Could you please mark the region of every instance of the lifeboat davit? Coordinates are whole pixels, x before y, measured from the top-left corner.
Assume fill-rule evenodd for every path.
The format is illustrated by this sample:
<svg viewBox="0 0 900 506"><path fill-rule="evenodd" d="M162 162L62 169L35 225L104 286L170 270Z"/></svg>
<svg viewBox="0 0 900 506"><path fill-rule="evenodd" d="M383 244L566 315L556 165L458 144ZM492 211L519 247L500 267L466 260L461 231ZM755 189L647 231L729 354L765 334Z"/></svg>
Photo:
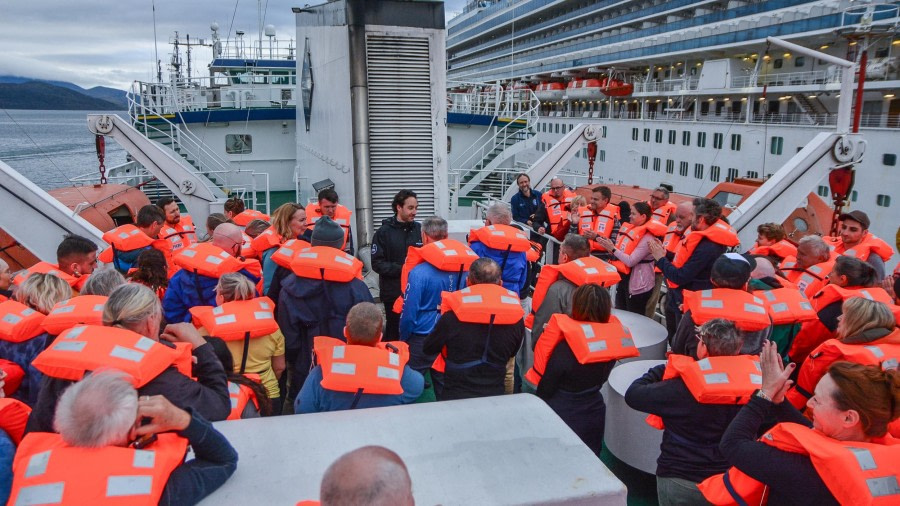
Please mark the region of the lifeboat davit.
<svg viewBox="0 0 900 506"><path fill-rule="evenodd" d="M601 86L601 81L597 79L574 79L567 84L566 94L569 99L580 100L593 100L603 98Z"/></svg>
<svg viewBox="0 0 900 506"><path fill-rule="evenodd" d="M602 93L607 96L614 97L628 96L632 94L634 89L634 85L617 79L609 79L602 85L601 89Z"/></svg>
<svg viewBox="0 0 900 506"><path fill-rule="evenodd" d="M561 100L565 93L565 88L562 83L554 82L549 82L547 83L542 83L537 86L535 90L535 94L540 101L550 101Z"/></svg>

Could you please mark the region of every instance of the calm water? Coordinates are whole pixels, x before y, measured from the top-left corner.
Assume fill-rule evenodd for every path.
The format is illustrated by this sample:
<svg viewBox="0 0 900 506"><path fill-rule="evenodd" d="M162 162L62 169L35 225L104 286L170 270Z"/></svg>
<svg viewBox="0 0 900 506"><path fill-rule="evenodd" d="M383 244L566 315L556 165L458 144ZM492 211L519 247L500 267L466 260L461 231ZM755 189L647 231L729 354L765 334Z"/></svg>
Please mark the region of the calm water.
<svg viewBox="0 0 900 506"><path fill-rule="evenodd" d="M99 174L93 134L88 131L86 117L89 111L58 111L6 110L0 109L0 159L24 175L44 189L56 188L71 185L69 178L89 173ZM125 162L126 153L114 140L106 138L106 164L108 168ZM119 111L119 116L126 113Z"/></svg>

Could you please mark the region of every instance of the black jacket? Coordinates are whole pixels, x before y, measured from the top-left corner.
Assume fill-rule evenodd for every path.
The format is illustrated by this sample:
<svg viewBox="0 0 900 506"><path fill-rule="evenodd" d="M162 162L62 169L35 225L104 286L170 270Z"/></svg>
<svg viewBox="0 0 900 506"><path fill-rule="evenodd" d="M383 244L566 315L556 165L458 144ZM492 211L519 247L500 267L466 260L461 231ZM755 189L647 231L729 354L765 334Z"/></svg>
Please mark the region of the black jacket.
<svg viewBox="0 0 900 506"><path fill-rule="evenodd" d="M371 249L371 261L373 270L379 274L380 300L391 302L401 295L400 279L402 268L406 259L408 247L413 246L422 247L421 224L417 222L400 222L394 216L383 220L380 228L375 232Z"/></svg>
<svg viewBox="0 0 900 506"><path fill-rule="evenodd" d="M629 387L625 395L625 401L632 409L661 416L665 425L660 454L657 463L657 476L681 478L694 482L699 482L713 475L724 472L730 465L719 449L720 440L728 425L741 409L740 405L701 404L695 400L682 379L678 378L662 381L665 363L651 369Z"/></svg>
<svg viewBox="0 0 900 506"><path fill-rule="evenodd" d="M679 285L677 289L668 291L674 296L675 307L683 301L682 290L698 291L713 288L710 278L712 265L728 248L704 238L697 245L695 249L682 267L675 267L667 257L662 258L656 262L656 266L661 270L666 279Z"/></svg>
<svg viewBox="0 0 900 506"><path fill-rule="evenodd" d="M205 344L193 350L193 354L197 359L192 372L197 379L193 380L180 372L173 366L165 370L138 390L139 395L163 395L170 402L181 409L189 409L206 419L213 421L225 420L230 413L231 406L225 372L211 345ZM45 376L42 381L41 390L26 427L26 432L53 432L53 421L59 395L74 382Z"/></svg>

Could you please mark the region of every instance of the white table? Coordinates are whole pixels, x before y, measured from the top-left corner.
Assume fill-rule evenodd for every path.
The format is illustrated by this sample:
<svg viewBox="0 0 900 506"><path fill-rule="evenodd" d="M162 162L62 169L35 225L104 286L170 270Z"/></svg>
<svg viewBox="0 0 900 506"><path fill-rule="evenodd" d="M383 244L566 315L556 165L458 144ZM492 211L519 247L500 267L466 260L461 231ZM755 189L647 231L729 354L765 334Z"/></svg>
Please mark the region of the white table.
<svg viewBox="0 0 900 506"><path fill-rule="evenodd" d="M606 415L604 437L604 442L608 450L619 459L632 467L651 474L655 474L659 455L663 431L655 429L646 423L647 413L639 412L626 405L624 398L625 393L632 383L654 366L664 364L665 360L637 360L624 363L620 363L613 369L607 382L601 390L606 404Z"/></svg>
<svg viewBox="0 0 900 506"><path fill-rule="evenodd" d="M636 345L640 352L640 357L625 359L618 361L623 363L640 360L662 360L666 358L667 344L667 331L665 327L657 322L642 315L618 309L613 309L612 314L617 317L624 326L629 329Z"/></svg>
<svg viewBox="0 0 900 506"><path fill-rule="evenodd" d="M226 484L201 503L207 505L243 504L292 505L303 499L318 499L320 481L326 468L342 454L365 445L382 445L398 453L406 463L411 476L416 503L423 505L444 504L626 504L626 488L557 416L542 400L528 394L360 410L219 422L214 425L228 437L240 456L238 469Z"/></svg>

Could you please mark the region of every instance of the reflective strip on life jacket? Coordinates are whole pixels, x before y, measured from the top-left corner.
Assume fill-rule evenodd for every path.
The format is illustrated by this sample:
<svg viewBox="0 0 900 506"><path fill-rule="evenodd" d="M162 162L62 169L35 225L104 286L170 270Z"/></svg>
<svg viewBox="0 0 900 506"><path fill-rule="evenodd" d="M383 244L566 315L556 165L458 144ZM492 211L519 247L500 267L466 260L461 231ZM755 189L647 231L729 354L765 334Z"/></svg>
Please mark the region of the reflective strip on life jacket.
<svg viewBox="0 0 900 506"><path fill-rule="evenodd" d="M655 221L664 225L668 224L669 217L676 209L678 206L670 201L668 201L659 208L652 211L652 215L651 219ZM648 201L647 203L649 206L650 204Z"/></svg>
<svg viewBox="0 0 900 506"><path fill-rule="evenodd" d="M401 297L395 300L392 310L396 313L402 313L403 302L409 274L413 268L422 263L427 262L438 270L457 273L456 288L462 284L462 274L468 271L471 264L478 259L478 255L465 244L452 239L444 239L439 241L431 242L420 247L408 246L406 259L402 268L400 281Z"/></svg>
<svg viewBox="0 0 900 506"><path fill-rule="evenodd" d="M106 232L102 236L104 241L117 250L124 252L145 248L153 244L154 240L134 225L130 224L126 224Z"/></svg>
<svg viewBox="0 0 900 506"><path fill-rule="evenodd" d="M96 295L80 295L58 303L52 309L42 323L44 331L55 336L77 325L102 325L102 318L104 307L109 297Z"/></svg>
<svg viewBox="0 0 900 506"><path fill-rule="evenodd" d="M604 286L610 286L621 281L621 276L615 267L593 256L588 256L558 265L543 265L532 298L532 310L525 321L525 327L531 328L534 315L540 307L549 287L561 276L577 286L594 283Z"/></svg>
<svg viewBox="0 0 900 506"><path fill-rule="evenodd" d="M174 364L182 371L186 370L190 375L191 347L186 343L177 343L174 349L129 330L113 327L87 325L75 327L63 333L46 349L37 356L32 363L35 368L50 377L73 381L80 381L87 372L106 367L117 369L129 374L133 378L136 389L143 386Z"/></svg>
<svg viewBox="0 0 900 506"><path fill-rule="evenodd" d="M286 269L291 269L291 262L296 254L302 250L311 247L309 243L305 241L297 239L291 239L282 244L270 257L276 264Z"/></svg>
<svg viewBox="0 0 900 506"><path fill-rule="evenodd" d="M666 232L666 227L658 222L651 220L640 226L635 226L630 223L623 223L620 227L616 242L616 249L622 251L627 255L631 255L637 247L644 236L648 232L657 237L663 236ZM621 273L626 274L630 273L631 269L620 260L614 258L610 263L616 267Z"/></svg>
<svg viewBox="0 0 900 506"><path fill-rule="evenodd" d="M785 258L781 264L781 268L785 273L787 279L795 284L806 296L810 300L828 283L827 276L833 268L834 261L830 260L811 266L806 270L797 267L797 261L795 257L791 256Z"/></svg>
<svg viewBox="0 0 900 506"><path fill-rule="evenodd" d="M68 274L60 270L58 266L47 262L39 262L26 270L19 273L12 279L12 284L19 287L27 278L36 273L45 274L52 274L62 279L76 291L80 291L83 286L89 278L89 275L84 275L77 277Z"/></svg>
<svg viewBox="0 0 900 506"><path fill-rule="evenodd" d="M25 305L13 300L8 300L0 303L0 336L0 340L16 343L23 342L33 338L39 335L43 332L42 324L46 317L41 313L34 310Z"/></svg>
<svg viewBox="0 0 900 506"><path fill-rule="evenodd" d="M158 503L170 474L184 461L188 440L173 433L159 433L157 441L146 448L139 450L128 447L110 446L99 448L82 448L68 446L58 434L35 432L29 434L22 440L13 463L14 477L10 504L22 505L43 504L100 504L145 505Z"/></svg>
<svg viewBox="0 0 900 506"><path fill-rule="evenodd" d="M875 439L871 442L841 441L831 438L813 429L795 423L779 423L761 438L761 442L787 452L809 456L814 467L830 492L840 504L894 505L900 502L900 461L897 457L899 441L889 435ZM765 494L765 485L749 477L735 468L731 468L727 473L729 479L727 484L721 474L709 478L698 486L706 499L715 505L737 504L736 496L749 504L760 504Z"/></svg>
<svg viewBox="0 0 900 506"><path fill-rule="evenodd" d="M859 243L851 248L847 248L840 237L827 236L822 238L833 250L838 255L848 256L856 258L866 262L873 252L880 257L886 262L892 257L893 253L891 246L881 239L875 236L870 232L866 231Z"/></svg>
<svg viewBox="0 0 900 506"><path fill-rule="evenodd" d="M518 228L507 225L491 225L472 230L469 235L469 243L477 241L482 243L489 248L501 251L522 252L527 252L532 248L527 233Z"/></svg>
<svg viewBox="0 0 900 506"><path fill-rule="evenodd" d="M274 303L267 297L261 297L248 300L226 302L219 307L205 306L198 306L190 308L195 326L205 328L209 335L218 337L226 341L240 340L246 337L255 338L263 337L277 332L279 328L274 316Z"/></svg>
<svg viewBox="0 0 900 506"><path fill-rule="evenodd" d="M259 411L259 402L254 391L248 386L228 381L227 384L229 394L230 406L230 412L226 420L239 420L248 403L252 402ZM244 375L249 377L254 376L255 381L259 381L258 375Z"/></svg>
<svg viewBox="0 0 900 506"><path fill-rule="evenodd" d="M185 215L180 218L179 224L172 226L165 223L158 236L158 238L169 242L172 251L177 251L197 241L195 232L195 228L189 216Z"/></svg>
<svg viewBox="0 0 900 506"><path fill-rule="evenodd" d="M883 303L887 305L897 315L896 307L893 303L892 297L882 288L877 286L864 288L858 287L841 287L832 284L828 284L822 288L820 292L815 295L811 301L815 310L820 311L831 304L840 301L846 301L851 298L855 297L859 297Z"/></svg>
<svg viewBox="0 0 900 506"><path fill-rule="evenodd" d="M270 216L254 209L247 209L232 217L232 221L238 226L245 227L253 220L258 219L263 221L270 222Z"/></svg>
<svg viewBox="0 0 900 506"><path fill-rule="evenodd" d="M615 316L611 316L607 323L577 321L564 314L553 314L535 346L534 353L534 365L525 373L525 378L532 386L537 387L553 352L559 343L565 340L580 364L597 363L639 356L640 352L634 343L631 333Z"/></svg>
<svg viewBox="0 0 900 506"><path fill-rule="evenodd" d="M354 257L338 249L325 246L314 246L305 249L295 254L291 262L290 266L294 274L303 278L342 282L348 282L354 279L362 279L362 262Z"/></svg>
<svg viewBox="0 0 900 506"><path fill-rule="evenodd" d="M684 301L683 308L685 313L690 310L694 324L701 325L710 320L718 318L724 318L733 322L738 329L746 331L758 331L766 328L772 324L767 311L765 302L760 298L741 290L716 288L696 292L687 290L683 291Z"/></svg>
<svg viewBox="0 0 900 506"><path fill-rule="evenodd" d="M704 404L746 404L756 390L760 388L762 381L759 357L750 355L720 356L708 357L701 360L694 360L691 356L670 355L663 380L680 377L697 402Z"/></svg>
<svg viewBox="0 0 900 506"><path fill-rule="evenodd" d="M28 405L18 400L4 397L0 399L0 429L6 432L12 440L15 445L19 445L22 439L29 416L32 410Z"/></svg>
<svg viewBox="0 0 900 506"><path fill-rule="evenodd" d="M469 323L496 324L504 325L517 323L524 315L520 300L516 293L495 284L478 284L453 292L442 292L441 314L452 310L460 321Z"/></svg>
<svg viewBox="0 0 900 506"><path fill-rule="evenodd" d="M790 324L817 319L817 314L811 303L802 292L795 288L780 288L771 290L757 290L752 293L765 301L766 307L774 325Z"/></svg>
<svg viewBox="0 0 900 506"><path fill-rule="evenodd" d="M258 261L252 260L241 261L222 249L210 243L195 243L175 254L174 261L176 265L193 273L217 279L223 274L237 272L246 268L259 271Z"/></svg>
<svg viewBox="0 0 900 506"><path fill-rule="evenodd" d="M403 393L401 379L409 357L408 344L401 342L379 343L375 346L351 345L330 337L318 336L314 338L314 348L317 361L322 369L322 377L321 386L327 390L365 394L399 395Z"/></svg>
<svg viewBox="0 0 900 506"><path fill-rule="evenodd" d="M259 235L251 240L250 245L254 253L257 258L262 258L262 254L272 248L281 246L285 242L282 236L278 234L270 227L261 232Z"/></svg>
<svg viewBox="0 0 900 506"><path fill-rule="evenodd" d="M783 259L790 257L796 257L797 251L797 247L788 240L784 239L771 245L765 246L755 246L748 252L753 255L772 256Z"/></svg>

